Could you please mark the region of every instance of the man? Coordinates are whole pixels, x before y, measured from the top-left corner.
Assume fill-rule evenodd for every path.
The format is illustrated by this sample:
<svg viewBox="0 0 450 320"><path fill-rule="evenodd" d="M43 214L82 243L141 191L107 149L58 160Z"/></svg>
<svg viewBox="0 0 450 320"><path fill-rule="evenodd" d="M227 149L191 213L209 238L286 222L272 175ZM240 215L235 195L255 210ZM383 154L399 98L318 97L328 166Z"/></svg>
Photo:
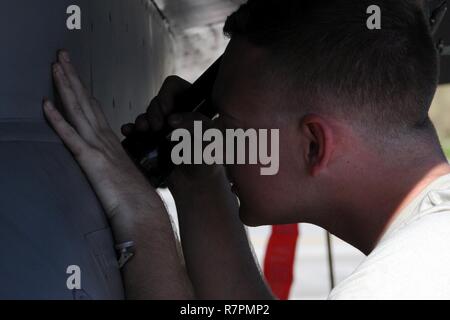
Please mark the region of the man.
<svg viewBox="0 0 450 320"><path fill-rule="evenodd" d="M227 128L280 129L280 169L276 176L261 176L259 165L234 165L226 167L239 201L232 192L223 166L179 166L170 178L169 186L177 205L186 271L179 259L168 215L160 198L130 161L110 129L97 103L89 97L77 78L66 52L60 53L59 60L54 66L54 75L70 125L47 100L44 105L47 117L81 165L97 193L109 217L117 243L135 241L136 256L123 267L127 298L267 299L272 297L252 256L242 222L250 226L307 222L321 226L369 255L354 274L336 288L329 297L337 299L358 298L450 298L450 168L427 113L438 83L438 58L421 5L414 1L376 0L382 12L382 29L369 31L366 24L368 5L361 1L251 0L228 19L224 31L231 37L213 93L213 102L220 111L219 126ZM173 128L191 128L194 120L208 121L197 114L172 114L174 97L188 87L188 83L176 77L169 77L145 114L141 115L134 125L124 126L123 133L128 136L133 130L158 132L167 118Z"/></svg>

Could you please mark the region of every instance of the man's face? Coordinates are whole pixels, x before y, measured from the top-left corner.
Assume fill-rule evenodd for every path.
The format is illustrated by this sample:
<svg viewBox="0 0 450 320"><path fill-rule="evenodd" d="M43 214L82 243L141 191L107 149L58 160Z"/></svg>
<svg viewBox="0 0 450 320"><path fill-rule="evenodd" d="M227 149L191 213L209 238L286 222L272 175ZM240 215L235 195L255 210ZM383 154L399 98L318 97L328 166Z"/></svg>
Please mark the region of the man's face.
<svg viewBox="0 0 450 320"><path fill-rule="evenodd" d="M276 175L266 176L261 175L261 165L227 165L227 170L241 204L240 215L243 222L250 226L291 223L298 222L295 218L297 214L298 190L304 178L301 170L303 157L299 154L301 148L298 139L299 130L295 120L287 114L286 98L278 87L283 87L271 77L267 63L268 58L263 51L252 46L243 39L233 39L227 49L213 93L213 99L220 112L220 121L223 128L236 129L279 129L279 170ZM268 148L270 154L270 137Z"/></svg>

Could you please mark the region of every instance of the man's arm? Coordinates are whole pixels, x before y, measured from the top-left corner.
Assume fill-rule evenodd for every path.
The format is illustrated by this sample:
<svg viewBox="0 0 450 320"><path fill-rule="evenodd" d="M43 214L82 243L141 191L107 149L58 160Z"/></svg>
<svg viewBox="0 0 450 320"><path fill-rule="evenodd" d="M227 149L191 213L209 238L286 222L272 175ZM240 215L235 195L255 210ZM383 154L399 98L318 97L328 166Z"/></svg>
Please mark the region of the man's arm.
<svg viewBox="0 0 450 320"><path fill-rule="evenodd" d="M239 208L237 199L231 191L229 183L222 167L206 178L196 181L185 181L181 178L170 187L174 196L177 206L181 237L187 269L191 280L195 288L197 296L202 299L274 299L261 274L254 257L243 225L239 217Z"/></svg>
<svg viewBox="0 0 450 320"><path fill-rule="evenodd" d="M178 299L183 300L195 298L192 286L178 254L173 229L166 210L161 201L157 204L159 199L149 201L148 197L141 200L133 197L128 201L123 201L111 221L114 237L117 244L129 241L134 241L134 257L126 263L122 270L126 296L127 299ZM133 217L125 224L123 217ZM127 223L128 227L124 228Z"/></svg>
<svg viewBox="0 0 450 320"><path fill-rule="evenodd" d="M175 199L179 220L182 245L188 272L197 296L202 299L263 299L272 298L270 290L263 279L251 250L244 227L239 218L239 205L236 197L231 191L230 184L226 176L223 166L188 165L177 167L169 181L169 187ZM123 133L127 135L135 130L156 132L162 128L164 119L169 118L169 124L175 129L182 128L192 131L194 121L203 121L203 127L214 126L210 120L198 114L190 113L173 115L175 97L191 85L180 78L172 76L166 79L158 95L151 103L147 113L138 117L135 124L124 126Z"/></svg>
<svg viewBox="0 0 450 320"><path fill-rule="evenodd" d="M127 156L119 141L110 128L97 102L87 92L81 83L65 52L62 52L53 68L54 79L63 103L63 108L70 123L64 119L49 100L44 101L44 111L47 118L74 156L87 176L98 196L110 221L116 243L135 241L135 255L125 266L123 270L126 298L131 299L194 299L192 287L178 255L174 235L170 221L162 200Z"/></svg>

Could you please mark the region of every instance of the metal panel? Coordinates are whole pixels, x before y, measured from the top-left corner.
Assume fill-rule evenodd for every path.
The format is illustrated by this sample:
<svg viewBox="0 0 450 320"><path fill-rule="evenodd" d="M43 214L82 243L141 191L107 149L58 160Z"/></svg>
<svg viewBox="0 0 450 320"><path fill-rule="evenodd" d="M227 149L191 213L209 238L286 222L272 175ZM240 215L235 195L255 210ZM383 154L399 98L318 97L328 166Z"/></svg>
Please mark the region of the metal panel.
<svg viewBox="0 0 450 320"><path fill-rule="evenodd" d="M173 43L164 22L149 1L137 0L15 0L3 5L0 12L0 39L4 45L0 53L0 157L0 242L4 244L0 261L0 298L65 299L123 299L123 289L113 246L113 241L110 229L98 200L76 162L43 118L41 102L43 96L54 97L50 66L55 59L57 49L67 48L86 85L99 99L116 132L122 123L132 119L145 108L150 97L159 86L172 65ZM67 7L74 4L80 6L82 13L82 31L69 31L66 27ZM82 271L82 290L72 291L66 287L68 265L79 265Z"/></svg>

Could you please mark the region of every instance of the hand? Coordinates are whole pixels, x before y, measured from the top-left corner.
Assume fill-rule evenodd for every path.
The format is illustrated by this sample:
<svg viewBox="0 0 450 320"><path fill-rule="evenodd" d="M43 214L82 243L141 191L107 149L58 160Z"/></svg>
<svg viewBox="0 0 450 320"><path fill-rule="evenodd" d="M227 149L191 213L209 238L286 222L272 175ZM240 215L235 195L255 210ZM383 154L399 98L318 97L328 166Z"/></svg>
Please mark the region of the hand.
<svg viewBox="0 0 450 320"><path fill-rule="evenodd" d="M134 203L139 199L159 208L163 205L161 199L130 159L122 147L118 137L113 133L97 100L90 96L78 77L67 52L61 51L58 55L58 62L53 64L53 75L56 86L62 101L62 108L67 119L64 118L51 101L44 99L44 111L47 118L57 133L72 153L89 179L103 206L109 219L116 222L120 228L127 228L126 223L133 217L117 217L117 212L131 212L127 210L120 210L120 207Z"/></svg>
<svg viewBox="0 0 450 320"><path fill-rule="evenodd" d="M199 113L174 113L175 108L174 103L176 97L188 89L192 84L176 76L170 76L165 81L157 96L151 102L147 112L138 116L134 124L127 124L122 127L122 132L126 137L135 132L146 133L156 133L162 129L166 122L175 130L181 128L186 129L193 132L193 127L194 121L202 121L203 128L206 129L215 125L211 120ZM185 165L177 167L169 178L168 182L169 188L173 191L174 188L180 187L187 190L192 189L193 183L197 189L202 185L206 187L211 179L216 177L224 171L224 167L217 165Z"/></svg>

